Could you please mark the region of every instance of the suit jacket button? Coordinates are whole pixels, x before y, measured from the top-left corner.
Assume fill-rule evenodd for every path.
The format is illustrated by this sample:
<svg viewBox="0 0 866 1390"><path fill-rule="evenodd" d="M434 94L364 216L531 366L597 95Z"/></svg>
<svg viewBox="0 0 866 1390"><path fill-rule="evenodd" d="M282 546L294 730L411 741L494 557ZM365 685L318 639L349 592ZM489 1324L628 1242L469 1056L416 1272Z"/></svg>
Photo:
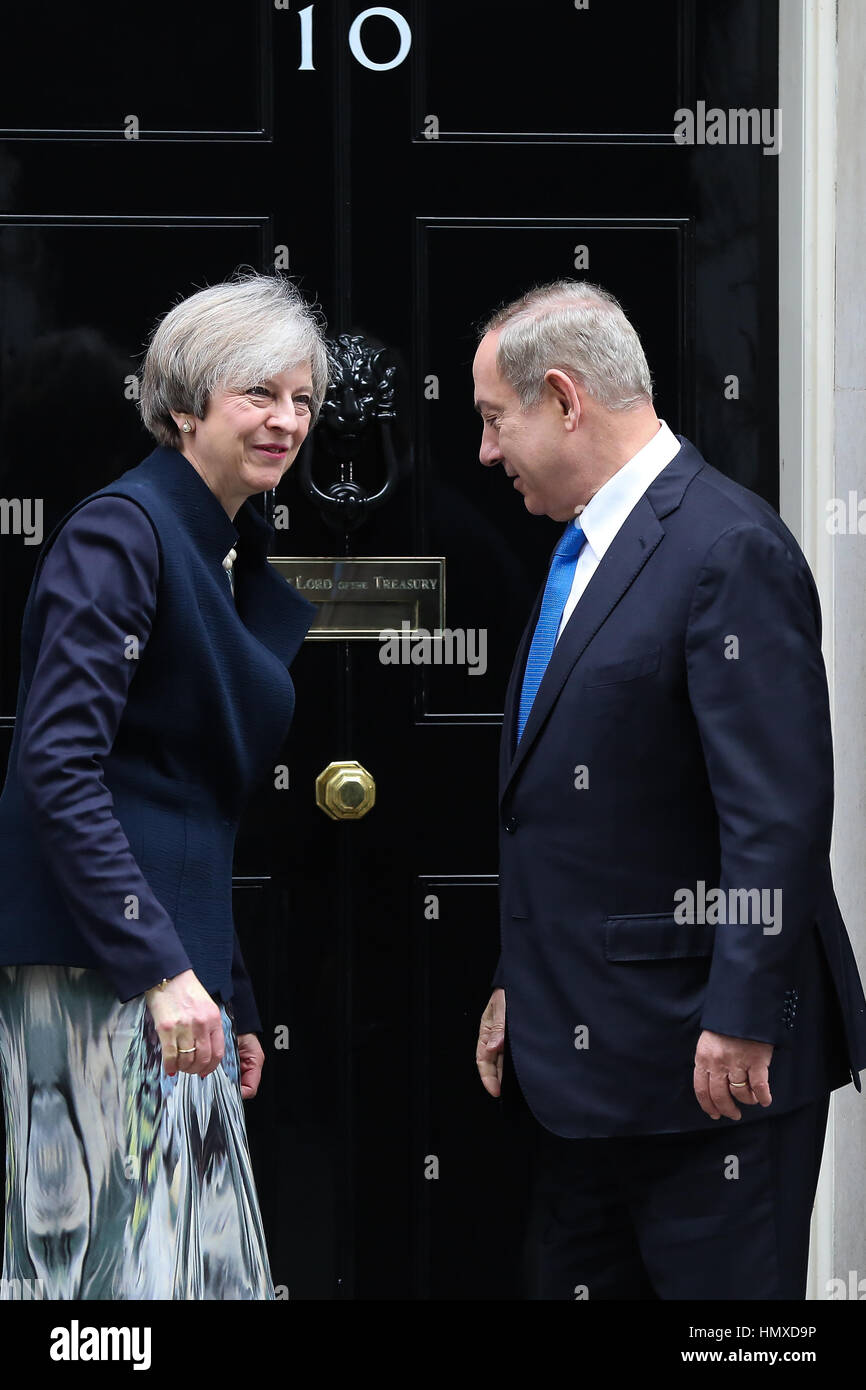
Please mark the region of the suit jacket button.
<svg viewBox="0 0 866 1390"><path fill-rule="evenodd" d="M512 816L505 822L505 828L507 832L513 834L516 830L518 826L518 821L516 817Z"/></svg>

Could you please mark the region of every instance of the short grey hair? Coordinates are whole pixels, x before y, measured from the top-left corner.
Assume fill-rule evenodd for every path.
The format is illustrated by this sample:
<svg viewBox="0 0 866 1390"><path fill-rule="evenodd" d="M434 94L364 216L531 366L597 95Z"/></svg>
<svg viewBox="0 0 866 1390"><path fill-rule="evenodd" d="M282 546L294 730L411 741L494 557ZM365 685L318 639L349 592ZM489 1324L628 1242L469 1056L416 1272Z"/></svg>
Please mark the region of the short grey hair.
<svg viewBox="0 0 866 1390"><path fill-rule="evenodd" d="M603 406L612 411L625 411L653 401L652 379L640 339L615 297L600 286L583 281L563 279L536 287L496 312L482 328L478 340L493 331L499 332L496 366L517 394L524 412L539 402L543 393L545 372L555 367L567 373Z"/></svg>
<svg viewBox="0 0 866 1390"><path fill-rule="evenodd" d="M150 339L142 369L139 407L145 427L160 444L175 448L181 438L170 412L186 413L203 419L211 393L220 388L244 389L304 363L310 364L312 383L311 424L316 422L328 385L329 361L319 310L305 302L296 286L287 278L242 270L225 282L204 288L177 303L158 323Z"/></svg>

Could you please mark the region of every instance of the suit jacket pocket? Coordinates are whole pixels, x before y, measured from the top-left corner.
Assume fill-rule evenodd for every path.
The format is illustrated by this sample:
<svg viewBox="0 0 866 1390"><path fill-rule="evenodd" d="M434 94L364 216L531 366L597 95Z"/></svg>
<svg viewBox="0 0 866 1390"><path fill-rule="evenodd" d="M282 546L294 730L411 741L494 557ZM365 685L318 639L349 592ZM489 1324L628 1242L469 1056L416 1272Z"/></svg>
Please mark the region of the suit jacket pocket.
<svg viewBox="0 0 866 1390"><path fill-rule="evenodd" d="M590 688L633 680L653 673L658 670L661 659L661 645L615 662L588 667L584 674L584 687Z"/></svg>
<svg viewBox="0 0 866 1390"><path fill-rule="evenodd" d="M605 958L611 961L631 961L673 959L712 955L715 927L710 923L683 924L675 921L672 913L649 914L608 917L605 922Z"/></svg>

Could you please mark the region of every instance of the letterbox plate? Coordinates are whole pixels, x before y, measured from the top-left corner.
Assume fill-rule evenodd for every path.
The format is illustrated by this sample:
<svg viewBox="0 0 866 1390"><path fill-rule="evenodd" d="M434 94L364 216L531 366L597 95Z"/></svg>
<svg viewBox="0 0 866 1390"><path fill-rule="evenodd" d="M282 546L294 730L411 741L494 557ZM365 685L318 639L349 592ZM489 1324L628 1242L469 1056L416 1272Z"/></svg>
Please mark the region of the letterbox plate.
<svg viewBox="0 0 866 1390"><path fill-rule="evenodd" d="M431 632L445 627L445 557L390 557L268 557L274 568L305 597L317 605L317 611L306 640L379 640L383 631L415 632L421 629Z"/></svg>

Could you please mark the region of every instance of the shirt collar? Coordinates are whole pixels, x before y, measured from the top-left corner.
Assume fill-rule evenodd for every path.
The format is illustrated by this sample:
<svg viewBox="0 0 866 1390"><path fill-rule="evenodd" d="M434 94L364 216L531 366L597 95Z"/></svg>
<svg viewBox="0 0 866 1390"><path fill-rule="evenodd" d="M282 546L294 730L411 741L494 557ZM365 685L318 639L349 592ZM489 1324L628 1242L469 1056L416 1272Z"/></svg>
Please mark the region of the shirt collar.
<svg viewBox="0 0 866 1390"><path fill-rule="evenodd" d="M600 560L629 514L650 485L680 450L681 444L664 420L660 420L658 429L652 438L597 491L586 505L578 519L592 552Z"/></svg>

